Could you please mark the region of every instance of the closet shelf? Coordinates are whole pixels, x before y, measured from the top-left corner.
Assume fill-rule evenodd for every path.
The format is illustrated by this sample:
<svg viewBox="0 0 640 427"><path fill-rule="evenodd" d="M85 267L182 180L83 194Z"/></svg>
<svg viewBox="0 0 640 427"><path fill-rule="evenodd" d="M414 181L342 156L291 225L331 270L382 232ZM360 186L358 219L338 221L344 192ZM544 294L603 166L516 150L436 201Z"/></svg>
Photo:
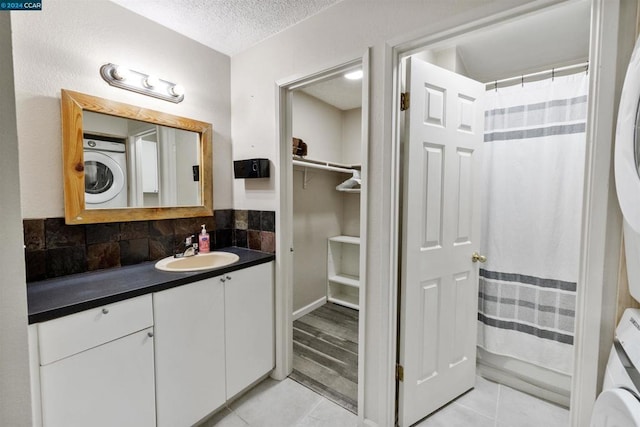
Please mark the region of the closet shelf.
<svg viewBox="0 0 640 427"><path fill-rule="evenodd" d="M336 187L336 191L351 193L360 193L360 165L349 165L317 160L303 159L294 157L292 161L293 166L304 167L303 184L303 189L306 189L309 179L307 175L307 168L323 170L348 174L352 174L354 178L350 178Z"/></svg>
<svg viewBox="0 0 640 427"><path fill-rule="evenodd" d="M319 160L297 158L293 157L293 165L296 166L307 167L316 169L325 170L349 174L353 173L353 169L358 170L361 168L361 165L354 165L342 164L338 163Z"/></svg>
<svg viewBox="0 0 640 427"><path fill-rule="evenodd" d="M360 285L359 266L360 238L358 237L341 235L328 238L327 277L327 299L331 302L355 309L359 309L359 289Z"/></svg>
<svg viewBox="0 0 640 427"><path fill-rule="evenodd" d="M339 274L331 276L327 279L331 282L353 287L359 287L359 278L356 276L346 274L342 273L344 274Z"/></svg>
<svg viewBox="0 0 640 427"><path fill-rule="evenodd" d="M350 308L357 310L359 309L359 301L357 295L353 295L341 293L337 293L328 297L328 301L334 303Z"/></svg>

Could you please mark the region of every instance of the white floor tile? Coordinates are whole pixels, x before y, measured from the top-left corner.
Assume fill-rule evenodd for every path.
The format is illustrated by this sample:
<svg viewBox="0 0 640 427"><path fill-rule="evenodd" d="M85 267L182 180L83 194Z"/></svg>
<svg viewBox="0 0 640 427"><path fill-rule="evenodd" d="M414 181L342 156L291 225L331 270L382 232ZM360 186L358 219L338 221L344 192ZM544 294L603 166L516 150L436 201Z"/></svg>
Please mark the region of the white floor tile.
<svg viewBox="0 0 640 427"><path fill-rule="evenodd" d="M246 427L249 425L237 415L233 412L227 408L223 408L217 413L212 417L203 423L198 426L199 427Z"/></svg>
<svg viewBox="0 0 640 427"><path fill-rule="evenodd" d="M299 423L298 422L297 427L356 427L358 424L358 420L356 415L352 413L331 401L324 399L322 399L318 405Z"/></svg>
<svg viewBox="0 0 640 427"><path fill-rule="evenodd" d="M484 416L466 407L452 403L439 410L421 422L415 425L415 427L467 427L471 426L476 427L494 427L496 422L492 419Z"/></svg>
<svg viewBox="0 0 640 427"><path fill-rule="evenodd" d="M456 399L455 404L463 406L489 418L495 419L497 414L497 410L499 386L498 384L478 376L477 375L475 387L473 389Z"/></svg>
<svg viewBox="0 0 640 427"><path fill-rule="evenodd" d="M565 427L569 426L569 411L564 408L505 386L501 386L498 404L497 422L499 426L520 427L537 427L541 426L550 427Z"/></svg>
<svg viewBox="0 0 640 427"><path fill-rule="evenodd" d="M307 416L318 404L323 398L319 395L294 381L287 378L282 381L267 379L236 401L231 404L231 409L243 420L253 427L277 427L294 426Z"/></svg>

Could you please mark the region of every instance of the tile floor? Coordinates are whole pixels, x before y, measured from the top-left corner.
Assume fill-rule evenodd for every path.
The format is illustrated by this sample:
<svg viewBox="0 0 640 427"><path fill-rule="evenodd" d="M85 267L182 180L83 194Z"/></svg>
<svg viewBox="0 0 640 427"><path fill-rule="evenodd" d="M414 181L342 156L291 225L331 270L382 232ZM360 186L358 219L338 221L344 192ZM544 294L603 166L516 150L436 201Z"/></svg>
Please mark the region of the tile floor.
<svg viewBox="0 0 640 427"><path fill-rule="evenodd" d="M223 409L199 427L244 427L249 426L272 427L357 427L357 416L288 378L280 382L268 378L246 394ZM512 389L478 377L475 388L414 426L419 427L567 427L569 423L569 410Z"/></svg>
<svg viewBox="0 0 640 427"><path fill-rule="evenodd" d="M492 382L481 377L476 378L476 387L422 421L418 423L415 427L465 427L469 426L478 427L569 427L569 413L567 409L499 384Z"/></svg>
<svg viewBox="0 0 640 427"><path fill-rule="evenodd" d="M257 386L203 423L198 427L244 427L249 426L274 427L357 427L357 416L289 378L279 382L268 378Z"/></svg>

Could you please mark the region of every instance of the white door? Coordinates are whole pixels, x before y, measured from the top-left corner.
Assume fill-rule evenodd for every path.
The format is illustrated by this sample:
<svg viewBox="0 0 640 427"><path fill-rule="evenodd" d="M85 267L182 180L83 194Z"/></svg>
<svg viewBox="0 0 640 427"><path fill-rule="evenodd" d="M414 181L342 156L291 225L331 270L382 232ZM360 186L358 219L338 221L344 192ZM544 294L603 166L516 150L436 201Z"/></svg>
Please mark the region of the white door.
<svg viewBox="0 0 640 427"><path fill-rule="evenodd" d="M399 426L409 426L473 387L475 382L478 267L471 257L479 247L480 229L480 201L481 149L483 142L484 117L483 96L485 89L483 84L411 57L407 63L406 87L410 94L410 107L405 113L402 262L399 363L403 368L403 380L399 384Z"/></svg>

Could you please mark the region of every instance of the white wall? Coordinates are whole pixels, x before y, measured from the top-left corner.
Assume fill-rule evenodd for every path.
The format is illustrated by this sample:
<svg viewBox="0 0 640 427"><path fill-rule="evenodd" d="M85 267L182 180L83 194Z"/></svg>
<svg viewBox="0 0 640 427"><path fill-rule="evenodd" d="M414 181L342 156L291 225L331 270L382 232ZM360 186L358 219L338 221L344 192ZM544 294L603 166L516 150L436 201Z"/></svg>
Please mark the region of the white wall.
<svg viewBox="0 0 640 427"><path fill-rule="evenodd" d="M327 241L329 237L345 234L359 237L359 195L335 191L335 187L350 176L344 174L308 168L306 189L304 186L304 168L294 167L293 180L293 231L294 235L293 292L293 312L312 304L327 295ZM303 92L298 91L293 93L292 124L293 135L302 139L308 144L308 158L325 160L340 163L359 163L361 142L360 133L360 109L343 111ZM345 161L344 152L349 154L353 160Z"/></svg>
<svg viewBox="0 0 640 427"><path fill-rule="evenodd" d="M0 202L0 240L4 248L0 260L0 270L3 276L0 286L0 426L31 426L31 415L27 333L27 310L21 211L18 158L18 136L16 126L16 113L11 52L11 15L6 12L0 14L0 62L0 91L3 95L0 99Z"/></svg>
<svg viewBox="0 0 640 427"><path fill-rule="evenodd" d="M362 112L362 108L355 108L353 109L342 111L342 162L346 164L361 164L362 160L361 149L362 146L361 141L361 130L362 122L361 118Z"/></svg>
<svg viewBox="0 0 640 427"><path fill-rule="evenodd" d="M64 217L60 117L60 90L64 88L206 122L213 123L214 191L214 208L232 208L232 179L230 121L229 57L206 47L106 0L85 1L49 0L40 12L12 13L13 27L13 50L20 150L21 180L21 198L24 218ZM184 102L176 104L110 86L100 78L99 67L106 62L125 64L136 70L156 74L160 77L182 84L186 92Z"/></svg>
<svg viewBox="0 0 640 427"><path fill-rule="evenodd" d="M293 180L293 230L294 234L293 293L293 312L327 296L327 238L333 236L340 235L342 231L343 213L344 206L342 194L334 189L339 184L342 175L332 172L308 169L307 174L309 180L305 189L303 186L304 173L301 168L294 167Z"/></svg>
<svg viewBox="0 0 640 427"><path fill-rule="evenodd" d="M362 411L367 419L387 425L394 416L387 409L394 398L392 383L393 357L387 346L393 335L389 307L389 285L395 275L390 266L391 188L393 166L391 115L392 90L391 57L390 45L490 16L529 2L525 0L477 1L452 2L447 0L433 1L345 0L233 57L231 63L233 158L266 157L272 159L278 171L278 149L274 86L276 82L303 76L362 56L367 48L371 48L370 120L368 218L367 276L365 332L365 353L364 382L367 392ZM253 209L278 210L280 196L275 184L276 178L272 178L273 185L249 189L237 182L234 188L234 206L239 209Z"/></svg>
<svg viewBox="0 0 640 427"><path fill-rule="evenodd" d="M292 124L293 136L302 139L307 145L308 153L307 157L311 159L337 162L341 162L342 152L342 118L340 110L300 91L295 91L293 95Z"/></svg>

